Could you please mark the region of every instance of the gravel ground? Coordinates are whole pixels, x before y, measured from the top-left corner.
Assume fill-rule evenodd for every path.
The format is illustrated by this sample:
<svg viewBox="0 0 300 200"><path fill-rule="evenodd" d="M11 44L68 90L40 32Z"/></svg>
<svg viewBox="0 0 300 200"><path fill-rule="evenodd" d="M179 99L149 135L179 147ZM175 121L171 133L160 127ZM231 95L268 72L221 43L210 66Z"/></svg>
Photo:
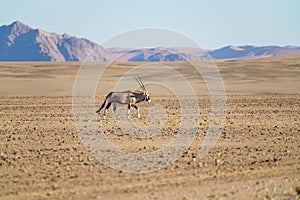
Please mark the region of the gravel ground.
<svg viewBox="0 0 300 200"><path fill-rule="evenodd" d="M82 140L74 125L71 97L0 97L0 199L177 199L299 199L300 189L300 95L282 94L284 95L232 95L227 97L227 115L224 129L221 134L217 143L209 154L203 159L199 159L199 151L211 120L210 115L210 102L208 97L199 96L200 117L196 136L188 150L184 151L181 157L176 161L157 171L146 173L129 173L111 168L103 164L86 149ZM178 104L172 97L153 97L153 103L159 103L165 110L168 118L163 125L161 131L152 137L146 139L133 137L129 135L118 127L110 110L106 121L98 117L97 121L106 136L117 146L129 152L138 153L148 153L163 148L176 134L180 122ZM142 116L141 120L136 119L134 109L132 113L132 121L139 125L147 125L151 119L148 114L150 105L142 103L140 108ZM103 100L103 96L97 97L99 102Z"/></svg>

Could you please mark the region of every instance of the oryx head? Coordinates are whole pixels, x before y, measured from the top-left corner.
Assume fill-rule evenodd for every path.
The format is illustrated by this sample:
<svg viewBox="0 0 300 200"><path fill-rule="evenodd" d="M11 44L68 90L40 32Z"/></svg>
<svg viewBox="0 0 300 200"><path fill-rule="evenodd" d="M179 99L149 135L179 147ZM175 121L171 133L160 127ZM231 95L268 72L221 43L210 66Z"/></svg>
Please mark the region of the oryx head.
<svg viewBox="0 0 300 200"><path fill-rule="evenodd" d="M136 81L138 82L140 86L143 90L143 93L145 97L145 100L143 100L149 103L151 102L150 96L143 83L139 76L135 76Z"/></svg>

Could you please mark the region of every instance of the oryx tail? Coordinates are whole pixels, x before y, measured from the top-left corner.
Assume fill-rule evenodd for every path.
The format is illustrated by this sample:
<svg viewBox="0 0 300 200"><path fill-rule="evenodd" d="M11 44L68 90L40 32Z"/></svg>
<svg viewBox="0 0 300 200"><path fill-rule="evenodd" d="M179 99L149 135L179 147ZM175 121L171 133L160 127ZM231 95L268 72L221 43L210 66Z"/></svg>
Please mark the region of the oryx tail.
<svg viewBox="0 0 300 200"><path fill-rule="evenodd" d="M112 93L111 91L106 97L104 101L99 110L96 111L96 113L99 113L105 106L107 100Z"/></svg>

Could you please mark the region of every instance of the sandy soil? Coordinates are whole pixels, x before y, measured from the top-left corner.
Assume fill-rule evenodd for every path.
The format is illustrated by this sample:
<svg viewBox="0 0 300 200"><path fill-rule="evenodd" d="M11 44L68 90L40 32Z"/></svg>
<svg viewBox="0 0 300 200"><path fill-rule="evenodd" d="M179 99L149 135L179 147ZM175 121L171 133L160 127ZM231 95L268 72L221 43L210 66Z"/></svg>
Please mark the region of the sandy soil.
<svg viewBox="0 0 300 200"><path fill-rule="evenodd" d="M227 94L272 94L276 93L299 94L300 90L300 58L299 56L290 56L286 57L276 57L265 59L246 61L214 61L222 77L225 89ZM31 63L10 63L0 62L0 96L72 96L74 83L79 68L89 64L83 63L50 63L37 62ZM97 72L100 72L94 69L108 67L101 78L95 95L103 95L114 89L115 84L119 77L135 67L145 65L145 63L122 63L106 64L99 63L97 64L91 64L96 68L91 67L89 74L96 75L92 78L98 79ZM191 66L191 64L185 63L148 63L150 68L157 65L164 65L169 66L181 73L188 79L195 89L197 95L207 95L208 93L204 81ZM155 72L151 71L146 72L154 74L158 77L156 81L168 79L171 77L161 76L159 69ZM165 94L151 87L151 95L157 95ZM196 62L195 65L206 66L206 63ZM210 62L208 66L213 65Z"/></svg>
<svg viewBox="0 0 300 200"><path fill-rule="evenodd" d="M207 95L198 96L201 113L197 135L191 146L177 161L158 171L147 173L128 173L108 167L100 162L87 151L74 125L72 106L72 97L68 96L78 64L57 64L58 68L54 71L52 66L43 65L38 69L31 63L22 65L16 64L14 72L8 64L2 63L0 73L1 90L0 105L0 199L299 199L300 191L300 128L300 114L299 69L299 57L279 60L282 65L276 66L277 60L245 61L236 62L224 61L218 63L223 74L226 88L231 91L227 97L227 115L224 129L217 143L208 156L202 159L199 158L199 151L210 122L210 101ZM153 103L159 103L166 111L170 119L159 134L148 139L133 138L116 127L112 113L108 112L108 117L105 121L99 117L97 121L108 138L115 144L127 151L139 153L147 153L161 148L174 136L178 120L178 102L171 96L153 95ZM131 118L135 123L147 124L149 120L148 111L151 106L143 102L140 107L142 116L141 120L136 119L134 109ZM238 67L252 64L256 66L253 70ZM97 98L97 108L104 97L101 93ZM48 81L43 85L36 84L42 80ZM262 76L262 70L271 72ZM227 66L233 66L230 74ZM32 80L29 89L26 84ZM2 85L8 80L9 85ZM59 86L62 82L67 83L63 86ZM16 89L11 91L6 87ZM261 69L260 73L254 70ZM275 67L271 68L271 62ZM24 74L24 70L30 74ZM52 85L46 83L57 83Z"/></svg>

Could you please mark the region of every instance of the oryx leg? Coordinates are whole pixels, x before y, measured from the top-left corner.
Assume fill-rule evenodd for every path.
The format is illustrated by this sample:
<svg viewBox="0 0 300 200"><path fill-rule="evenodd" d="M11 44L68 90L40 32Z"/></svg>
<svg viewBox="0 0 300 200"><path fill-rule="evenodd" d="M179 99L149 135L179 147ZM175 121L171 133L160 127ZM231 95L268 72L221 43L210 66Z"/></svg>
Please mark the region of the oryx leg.
<svg viewBox="0 0 300 200"><path fill-rule="evenodd" d="M118 120L119 118L118 114L117 116L116 107L116 103L113 103L113 111L114 115Z"/></svg>
<svg viewBox="0 0 300 200"><path fill-rule="evenodd" d="M137 111L137 116L140 120L141 117L139 111L139 107L136 105L132 105Z"/></svg>
<svg viewBox="0 0 300 200"><path fill-rule="evenodd" d="M130 119L130 112L131 104L128 104L128 108L127 115L128 119Z"/></svg>
<svg viewBox="0 0 300 200"><path fill-rule="evenodd" d="M111 105L111 103L108 103L106 107L105 107L103 119L104 118L105 120L107 111Z"/></svg>

